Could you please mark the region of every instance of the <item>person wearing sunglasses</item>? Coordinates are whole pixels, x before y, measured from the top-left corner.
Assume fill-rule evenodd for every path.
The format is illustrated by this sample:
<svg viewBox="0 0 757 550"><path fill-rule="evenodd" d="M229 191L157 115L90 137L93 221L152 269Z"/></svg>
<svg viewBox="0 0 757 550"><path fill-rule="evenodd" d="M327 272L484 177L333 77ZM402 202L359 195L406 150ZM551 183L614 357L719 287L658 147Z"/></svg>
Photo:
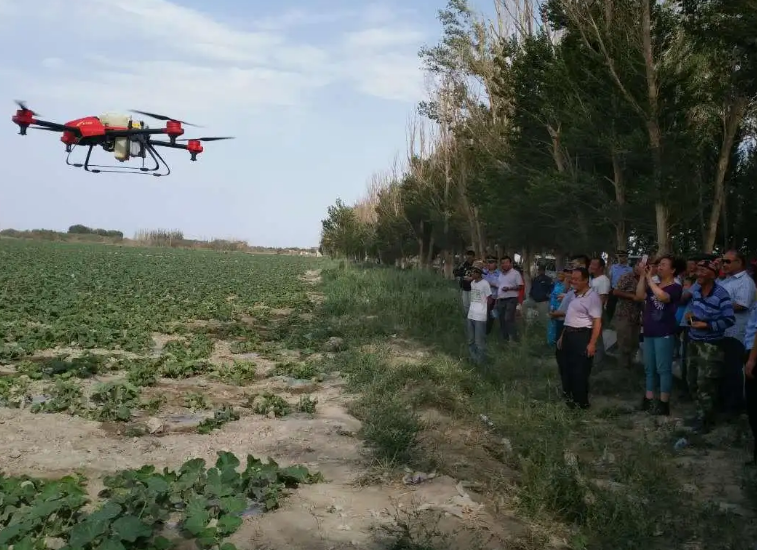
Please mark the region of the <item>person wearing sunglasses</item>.
<svg viewBox="0 0 757 550"><path fill-rule="evenodd" d="M746 271L747 261L743 254L735 250L728 250L722 258L722 271L726 277L719 283L728 291L732 301L735 317L735 324L725 331L723 342L725 368L723 384L724 411L728 419L734 419L738 417L743 409L744 365L744 339L750 310L755 302L755 283Z"/></svg>

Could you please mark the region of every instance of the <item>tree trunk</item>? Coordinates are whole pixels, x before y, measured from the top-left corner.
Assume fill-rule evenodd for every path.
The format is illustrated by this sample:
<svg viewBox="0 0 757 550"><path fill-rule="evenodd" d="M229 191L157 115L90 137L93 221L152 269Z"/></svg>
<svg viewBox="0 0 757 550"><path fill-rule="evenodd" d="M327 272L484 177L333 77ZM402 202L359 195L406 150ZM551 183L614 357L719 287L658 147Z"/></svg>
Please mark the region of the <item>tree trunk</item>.
<svg viewBox="0 0 757 550"><path fill-rule="evenodd" d="M724 131L714 183L714 196L705 238L704 249L707 253L712 253L714 248L721 214L725 207L725 178L729 165L732 148L740 125L746 112L748 104L746 98L740 97L734 100L727 108L724 118Z"/></svg>
<svg viewBox="0 0 757 550"><path fill-rule="evenodd" d="M429 239L428 249L427 254L427 259L426 263L427 267L431 268L433 265L433 261L434 237L432 234Z"/></svg>
<svg viewBox="0 0 757 550"><path fill-rule="evenodd" d="M611 151L611 156L613 167L614 177L613 181L618 212L615 224L616 234L616 245L618 250L626 250L628 243L625 221L625 208L626 200L625 185L622 168L619 157L619 153L613 148Z"/></svg>
<svg viewBox="0 0 757 550"><path fill-rule="evenodd" d="M454 256L449 250L445 250L441 252L441 256L444 262L443 272L444 274L444 278L450 280L453 278L454 260Z"/></svg>
<svg viewBox="0 0 757 550"><path fill-rule="evenodd" d="M561 148L561 128L559 124L556 129L550 125L547 125L547 129L550 135L552 142L552 154L558 172L563 173L565 169L564 159Z"/></svg>

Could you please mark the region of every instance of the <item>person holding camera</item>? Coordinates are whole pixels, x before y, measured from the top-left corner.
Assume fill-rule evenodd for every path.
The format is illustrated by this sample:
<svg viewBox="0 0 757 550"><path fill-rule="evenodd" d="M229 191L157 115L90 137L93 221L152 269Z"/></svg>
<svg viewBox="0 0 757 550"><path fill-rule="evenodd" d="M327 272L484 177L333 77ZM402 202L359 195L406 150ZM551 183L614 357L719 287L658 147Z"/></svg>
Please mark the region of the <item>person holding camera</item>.
<svg viewBox="0 0 757 550"><path fill-rule="evenodd" d="M643 353L646 377L646 391L642 403L642 410L666 416L670 415L670 396L673 382L672 367L678 325L676 314L682 295L683 288L676 280L680 267L672 256L666 255L657 260L657 273L659 284L652 278L652 267L642 264L644 271L637 284L636 291L636 299L644 304L642 324L644 332ZM655 404L654 399L658 378L659 380L659 402Z"/></svg>

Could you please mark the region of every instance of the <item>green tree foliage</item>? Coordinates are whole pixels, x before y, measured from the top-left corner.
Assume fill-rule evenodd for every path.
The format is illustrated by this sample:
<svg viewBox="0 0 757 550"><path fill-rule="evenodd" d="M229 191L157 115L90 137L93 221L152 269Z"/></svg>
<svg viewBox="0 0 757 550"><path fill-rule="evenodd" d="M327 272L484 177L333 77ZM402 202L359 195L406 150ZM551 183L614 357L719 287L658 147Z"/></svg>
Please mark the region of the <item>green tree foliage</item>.
<svg viewBox="0 0 757 550"><path fill-rule="evenodd" d="M436 143L426 151L409 150L406 169L390 179L369 199L351 207L337 200L323 223L323 249L334 256L372 258L391 263L416 256L421 267L471 246L481 253L556 253L607 251L618 247L641 250L708 251L734 246L757 253L757 224L751 223L757 204L757 39L757 4L752 0L609 0L600 3L575 0L548 0L539 14L536 3L524 0L522 13L503 13L491 22L476 14L465 0L452 0L439 14L443 37L438 44L422 48L419 55L437 89L417 109L435 128Z"/></svg>

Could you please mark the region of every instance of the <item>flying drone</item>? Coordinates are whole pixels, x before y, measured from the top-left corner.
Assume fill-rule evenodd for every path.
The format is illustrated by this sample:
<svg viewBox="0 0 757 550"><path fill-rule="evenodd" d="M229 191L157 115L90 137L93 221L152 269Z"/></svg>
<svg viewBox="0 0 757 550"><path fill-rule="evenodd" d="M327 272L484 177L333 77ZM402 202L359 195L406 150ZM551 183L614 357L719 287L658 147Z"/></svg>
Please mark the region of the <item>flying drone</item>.
<svg viewBox="0 0 757 550"><path fill-rule="evenodd" d="M177 139L184 134L184 126L197 126L163 115L133 110L129 112L165 122L165 128L151 128L142 121L134 120L132 116L120 114L106 114L98 117L92 116L81 118L62 124L37 119L39 114L28 108L24 101L15 101L19 108L11 120L19 126L19 135L27 135L28 128L61 133L61 141L65 144L67 153L66 164L93 173L107 172L152 175L157 177L170 175L170 168L156 148L182 149L189 152L191 161L197 161L197 155L203 152L202 142L232 139L234 137L206 137ZM90 163L93 149L98 146L111 153L120 164L133 159L141 159L141 166L99 165ZM88 147L84 163L71 162L71 157L76 147ZM154 139L153 136L168 135L168 141Z"/></svg>

